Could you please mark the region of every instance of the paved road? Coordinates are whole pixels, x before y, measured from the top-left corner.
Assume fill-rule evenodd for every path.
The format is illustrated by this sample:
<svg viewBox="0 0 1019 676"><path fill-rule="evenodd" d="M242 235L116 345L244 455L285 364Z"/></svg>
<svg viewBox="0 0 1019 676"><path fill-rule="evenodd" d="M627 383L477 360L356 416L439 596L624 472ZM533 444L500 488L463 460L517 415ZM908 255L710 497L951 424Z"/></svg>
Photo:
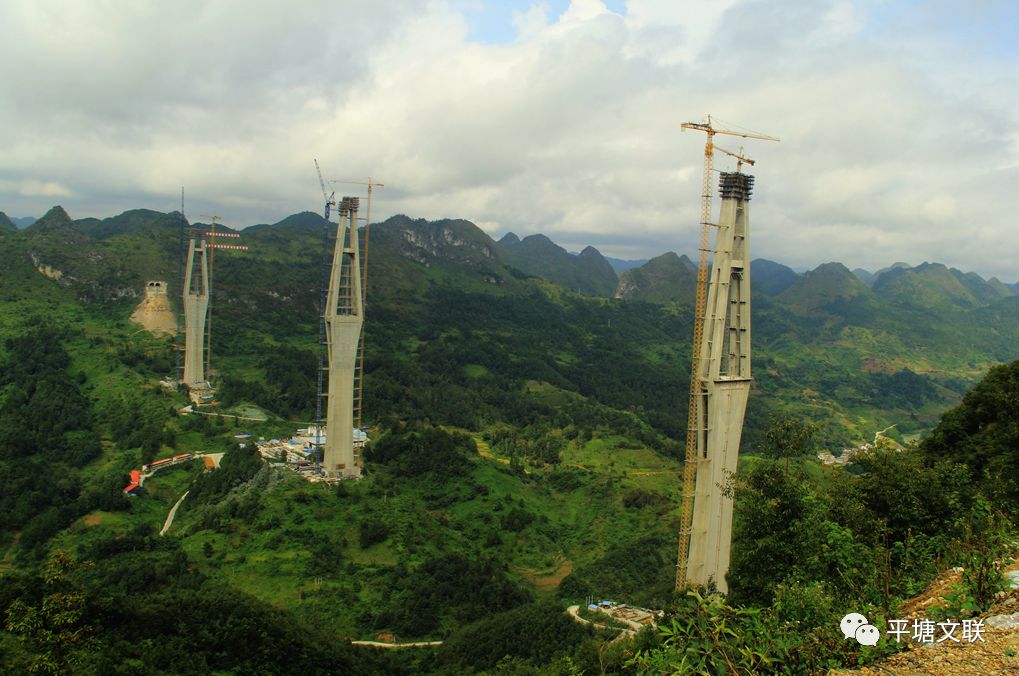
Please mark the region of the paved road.
<svg viewBox="0 0 1019 676"><path fill-rule="evenodd" d="M420 642L398 643L390 643L374 641L351 641L351 645L357 645L393 649L415 647L435 647L443 645L443 641Z"/></svg>
<svg viewBox="0 0 1019 676"><path fill-rule="evenodd" d="M173 506L169 512L165 522L159 534L161 537L166 533L171 526L177 510L187 496L190 491L186 491L181 497Z"/></svg>
<svg viewBox="0 0 1019 676"><path fill-rule="evenodd" d="M616 638L609 642L610 645L626 637L635 636L638 632L632 629L623 628L611 626L604 624L593 622L579 616L579 605L568 606L567 613L576 621L583 624L588 624L600 629L610 631L619 630L620 634Z"/></svg>

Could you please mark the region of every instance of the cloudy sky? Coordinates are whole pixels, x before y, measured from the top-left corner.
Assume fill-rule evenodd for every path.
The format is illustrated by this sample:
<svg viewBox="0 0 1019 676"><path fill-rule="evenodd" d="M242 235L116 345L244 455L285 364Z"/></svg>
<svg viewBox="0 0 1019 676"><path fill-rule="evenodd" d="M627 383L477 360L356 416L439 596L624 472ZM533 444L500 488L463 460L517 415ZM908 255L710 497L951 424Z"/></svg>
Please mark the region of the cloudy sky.
<svg viewBox="0 0 1019 676"><path fill-rule="evenodd" d="M0 209L12 216L37 216L59 202L75 217L112 215L129 208L176 209L184 186L189 218L215 213L233 227L278 220L292 212L322 209L312 158L318 158L327 179L375 179L386 184L374 200L373 221L401 212L419 218L469 218L494 236L543 232L572 251L591 243L608 255L636 259L671 249L691 253L697 236L703 133L680 130L680 123L713 115L717 125L780 136L781 143L717 136L719 146L745 152L758 161L752 213L753 253L801 268L832 260L873 269L898 261L936 260L1011 282L1019 279L1019 235L1014 216L1019 198L1019 5L1011 1L667 0L432 0L234 1L0 0ZM357 194L361 186L336 186L339 193ZM720 155L715 166L731 168L732 162Z"/></svg>

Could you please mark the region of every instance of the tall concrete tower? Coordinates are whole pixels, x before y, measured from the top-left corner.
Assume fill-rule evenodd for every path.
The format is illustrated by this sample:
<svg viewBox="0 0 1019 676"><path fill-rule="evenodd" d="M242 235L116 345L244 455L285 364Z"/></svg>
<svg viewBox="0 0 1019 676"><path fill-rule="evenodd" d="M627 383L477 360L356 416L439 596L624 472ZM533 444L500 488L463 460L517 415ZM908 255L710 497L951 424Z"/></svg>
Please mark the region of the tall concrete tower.
<svg viewBox="0 0 1019 676"><path fill-rule="evenodd" d="M185 333L185 353L182 382L190 387L206 382L204 345L210 292L209 247L205 237L195 233L191 238L188 245L183 292L183 302Z"/></svg>
<svg viewBox="0 0 1019 676"><path fill-rule="evenodd" d="M705 321L699 349L698 371L697 424L691 433L696 434L697 450L696 480L686 577L689 584L706 585L712 582L724 593L728 591L727 576L730 560L733 500L722 493L727 477L735 473L751 378L749 230L749 203L754 181L753 176L736 172L720 174L721 207L705 309Z"/></svg>
<svg viewBox="0 0 1019 676"><path fill-rule="evenodd" d="M359 340L363 323L363 311L357 217L359 197L344 197L339 206L339 217L323 318L328 362L328 390L326 424L326 440L323 457L323 468L329 476L344 478L357 478L361 476L362 459L355 454L353 439L355 381Z"/></svg>

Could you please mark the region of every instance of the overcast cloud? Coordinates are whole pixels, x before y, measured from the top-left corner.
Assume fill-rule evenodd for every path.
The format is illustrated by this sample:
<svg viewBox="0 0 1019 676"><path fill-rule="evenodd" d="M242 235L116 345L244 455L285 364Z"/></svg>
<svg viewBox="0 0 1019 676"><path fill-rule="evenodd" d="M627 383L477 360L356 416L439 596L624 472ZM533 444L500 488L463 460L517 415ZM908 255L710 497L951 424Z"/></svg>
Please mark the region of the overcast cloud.
<svg viewBox="0 0 1019 676"><path fill-rule="evenodd" d="M705 116L781 137L781 144L717 136L718 145L757 158L753 253L804 268L834 259L873 270L897 261L935 260L1010 282L1019 280L1019 237L1014 220L1019 171L1019 12L1011 2L854 2L835 0L729 0L709 3L656 0L546 2L480 0L289 2L192 1L162 2L0 0L0 209L12 216L37 216L59 202L75 217L112 215L129 208L176 209L183 184L190 218L215 212L233 227L278 220L292 212L322 208L312 159L317 157L328 179L374 177L387 185L375 195L373 221L398 213L427 218L464 217L496 236L542 232L573 251L591 243L608 255L631 258L695 249L704 134L680 131L679 124ZM357 195L357 185L337 189Z"/></svg>

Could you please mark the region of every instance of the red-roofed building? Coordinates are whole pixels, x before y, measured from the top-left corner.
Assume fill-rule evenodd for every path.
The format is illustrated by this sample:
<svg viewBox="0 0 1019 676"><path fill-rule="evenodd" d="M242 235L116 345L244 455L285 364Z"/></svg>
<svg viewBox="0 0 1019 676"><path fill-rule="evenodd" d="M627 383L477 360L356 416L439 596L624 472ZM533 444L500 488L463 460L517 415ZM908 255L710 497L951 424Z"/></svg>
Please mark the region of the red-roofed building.
<svg viewBox="0 0 1019 676"><path fill-rule="evenodd" d="M130 483L123 490L123 494L130 496L137 496L141 488L141 474L140 470L131 470L130 475Z"/></svg>

